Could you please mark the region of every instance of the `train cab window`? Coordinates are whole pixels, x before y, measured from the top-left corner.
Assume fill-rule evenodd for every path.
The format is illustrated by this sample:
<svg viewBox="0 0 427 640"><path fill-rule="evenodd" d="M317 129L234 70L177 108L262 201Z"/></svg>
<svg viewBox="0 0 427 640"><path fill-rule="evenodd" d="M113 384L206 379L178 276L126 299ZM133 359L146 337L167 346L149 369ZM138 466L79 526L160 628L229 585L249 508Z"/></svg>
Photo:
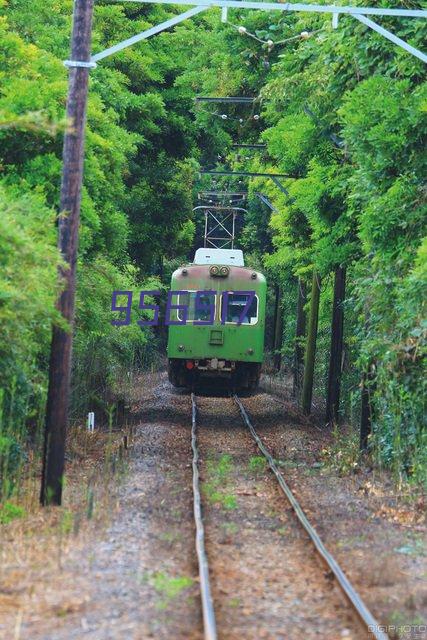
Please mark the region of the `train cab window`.
<svg viewBox="0 0 427 640"><path fill-rule="evenodd" d="M196 299L197 291L189 291L178 296L178 304L188 306L188 313L187 322L202 321L209 321L212 313L209 307L213 307L213 318L215 315L216 296L215 292L207 292L199 295L197 309L196 306ZM183 320L183 310L178 310L177 314L178 320Z"/></svg>
<svg viewBox="0 0 427 640"><path fill-rule="evenodd" d="M226 319L226 323L238 323L245 308L245 307L249 301L249 294L238 294L230 292L228 295L228 301ZM257 323L258 319L258 297L254 296L246 313L242 320L242 324L248 324L253 325Z"/></svg>

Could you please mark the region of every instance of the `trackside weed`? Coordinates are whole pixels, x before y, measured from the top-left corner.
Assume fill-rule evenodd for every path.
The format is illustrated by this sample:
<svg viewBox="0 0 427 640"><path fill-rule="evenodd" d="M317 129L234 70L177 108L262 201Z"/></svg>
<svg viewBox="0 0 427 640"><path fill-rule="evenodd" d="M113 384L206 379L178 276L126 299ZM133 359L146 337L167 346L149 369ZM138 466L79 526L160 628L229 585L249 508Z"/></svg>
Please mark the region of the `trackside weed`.
<svg viewBox="0 0 427 640"><path fill-rule="evenodd" d="M237 508L237 501L234 495L226 491L227 485L227 481L233 469L233 462L231 454L222 454L218 460L207 460L207 469L210 479L203 484L202 490L208 501L214 504L220 504L225 510L232 510Z"/></svg>
<svg viewBox="0 0 427 640"><path fill-rule="evenodd" d="M158 604L158 608L163 609L167 607L171 601L180 596L183 592L191 587L194 582L193 578L186 576L173 577L162 572L158 572L151 575L150 581L155 590L162 598Z"/></svg>

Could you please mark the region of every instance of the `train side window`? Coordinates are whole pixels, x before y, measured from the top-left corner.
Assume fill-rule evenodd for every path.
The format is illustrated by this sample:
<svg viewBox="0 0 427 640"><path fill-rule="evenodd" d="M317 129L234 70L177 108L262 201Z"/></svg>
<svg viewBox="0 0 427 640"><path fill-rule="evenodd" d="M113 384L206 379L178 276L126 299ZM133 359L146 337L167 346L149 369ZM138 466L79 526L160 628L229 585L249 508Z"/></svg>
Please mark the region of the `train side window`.
<svg viewBox="0 0 427 640"><path fill-rule="evenodd" d="M203 292L203 295L199 295L198 307L196 310L196 301L197 291L189 291L178 296L178 304L180 304L188 306L188 315L187 322L202 321L207 323L211 318L211 313L209 309L209 305L213 305L214 309L213 317L215 317L216 309L216 292ZM177 311L178 320L183 320L180 316L180 310Z"/></svg>
<svg viewBox="0 0 427 640"><path fill-rule="evenodd" d="M228 302L227 306L226 323L238 323L242 313L249 300L249 293L237 293L229 292L227 298ZM258 297L255 295L243 319L242 324L248 324L253 325L258 322Z"/></svg>

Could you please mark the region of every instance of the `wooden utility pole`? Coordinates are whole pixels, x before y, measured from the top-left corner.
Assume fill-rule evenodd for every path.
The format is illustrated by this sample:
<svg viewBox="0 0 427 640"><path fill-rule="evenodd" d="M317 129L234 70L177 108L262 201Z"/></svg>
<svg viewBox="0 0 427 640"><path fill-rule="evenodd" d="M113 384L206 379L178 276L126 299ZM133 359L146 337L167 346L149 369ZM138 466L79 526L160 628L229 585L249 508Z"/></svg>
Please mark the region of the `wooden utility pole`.
<svg viewBox="0 0 427 640"><path fill-rule="evenodd" d="M344 321L344 310L343 305L345 297L346 271L345 267L338 267L335 271L333 304L331 328L331 341L327 392L326 405L326 423L338 423L342 364Z"/></svg>
<svg viewBox="0 0 427 640"><path fill-rule="evenodd" d="M281 295L281 289L280 285L275 285L275 305L274 328L274 340L273 344L274 354L274 365L277 371L280 371L281 367L281 354L283 331L283 320L282 316Z"/></svg>
<svg viewBox="0 0 427 640"><path fill-rule="evenodd" d="M89 71L90 65L92 19L94 0L74 0L71 59L66 66L70 66L67 106L67 128L64 139L63 150L63 165L60 202L60 214L58 220L58 245L65 264L60 270L60 276L64 284L64 288L57 302L57 308L69 325L69 331L54 325L52 336L49 370L49 381L46 414L42 479L40 500L43 505L52 504L61 505L64 467L66 432L68 417L75 295L75 283L80 214L81 191L83 172L84 144Z"/></svg>
<svg viewBox="0 0 427 640"><path fill-rule="evenodd" d="M310 307L310 311L307 336L305 356L304 374L303 381L302 400L301 404L303 412L308 416L311 412L314 372L317 335L320 294L320 277L314 270L313 274Z"/></svg>
<svg viewBox="0 0 427 640"><path fill-rule="evenodd" d="M305 310L306 298L306 286L304 281L300 278L298 278L298 282L296 318L294 357L293 384L293 394L295 398L299 399L301 391L302 381L302 376L304 357L304 347L302 343L305 337L306 327L306 314Z"/></svg>

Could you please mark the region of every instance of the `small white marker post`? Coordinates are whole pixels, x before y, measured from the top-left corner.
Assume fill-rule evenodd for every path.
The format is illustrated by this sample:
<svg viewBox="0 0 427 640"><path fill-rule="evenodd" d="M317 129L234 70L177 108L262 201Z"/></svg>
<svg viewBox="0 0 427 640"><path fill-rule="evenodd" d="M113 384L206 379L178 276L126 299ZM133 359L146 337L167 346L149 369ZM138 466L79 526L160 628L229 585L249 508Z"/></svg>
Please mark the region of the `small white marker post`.
<svg viewBox="0 0 427 640"><path fill-rule="evenodd" d="M94 432L95 420L95 416L94 412L90 412L88 413L87 424L87 430L90 432Z"/></svg>

